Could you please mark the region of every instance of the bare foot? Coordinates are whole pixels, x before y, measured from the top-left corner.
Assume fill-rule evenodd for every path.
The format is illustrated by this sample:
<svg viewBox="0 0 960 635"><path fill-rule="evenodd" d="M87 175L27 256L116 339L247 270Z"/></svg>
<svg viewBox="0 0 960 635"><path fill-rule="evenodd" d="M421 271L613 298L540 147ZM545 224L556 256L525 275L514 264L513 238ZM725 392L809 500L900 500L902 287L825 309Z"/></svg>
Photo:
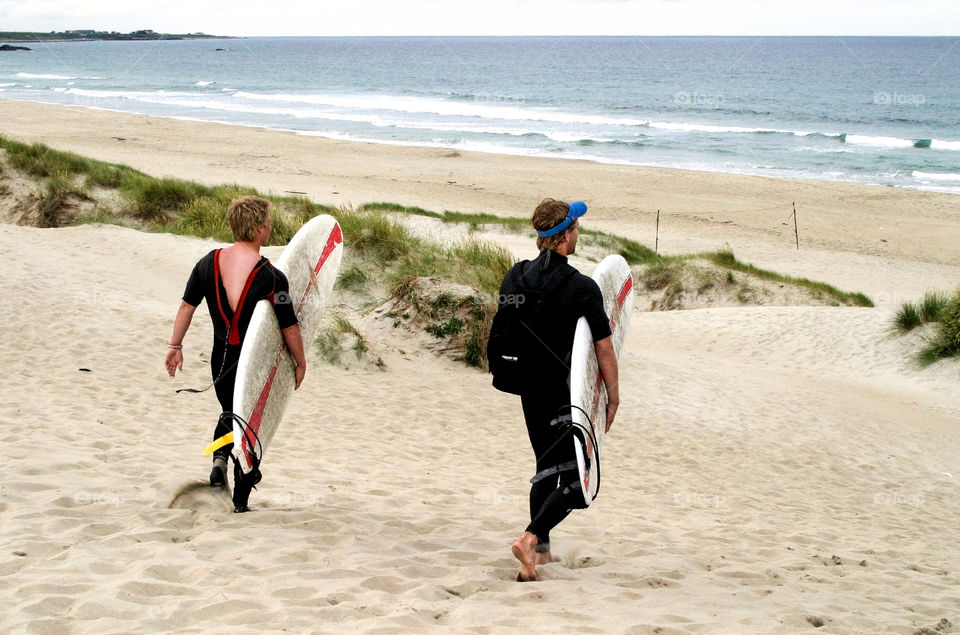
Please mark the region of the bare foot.
<svg viewBox="0 0 960 635"><path fill-rule="evenodd" d="M518 581L536 581L538 578L536 570L537 556L535 550L538 540L536 536L530 532L526 532L512 545L512 552L514 556L520 563L520 571L518 575Z"/></svg>

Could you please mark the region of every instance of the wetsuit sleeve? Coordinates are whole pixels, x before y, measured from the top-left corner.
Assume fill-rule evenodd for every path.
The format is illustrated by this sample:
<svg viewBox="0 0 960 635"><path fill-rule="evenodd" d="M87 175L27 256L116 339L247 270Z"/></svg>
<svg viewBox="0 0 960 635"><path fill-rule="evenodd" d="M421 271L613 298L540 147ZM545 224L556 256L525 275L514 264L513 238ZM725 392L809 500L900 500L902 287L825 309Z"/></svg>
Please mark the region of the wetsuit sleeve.
<svg viewBox="0 0 960 635"><path fill-rule="evenodd" d="M298 320L295 313L293 305L293 300L289 291L289 284L287 279L283 273L275 269L276 275L274 287L273 305L280 329L282 330L298 324Z"/></svg>
<svg viewBox="0 0 960 635"><path fill-rule="evenodd" d="M195 307L200 305L205 296L205 292L203 258L194 267L188 280L182 297L183 301Z"/></svg>
<svg viewBox="0 0 960 635"><path fill-rule="evenodd" d="M609 322L609 318L604 311L602 294L599 287L593 279L585 278L585 294L586 304L584 314L590 327L594 342L604 339L612 334Z"/></svg>

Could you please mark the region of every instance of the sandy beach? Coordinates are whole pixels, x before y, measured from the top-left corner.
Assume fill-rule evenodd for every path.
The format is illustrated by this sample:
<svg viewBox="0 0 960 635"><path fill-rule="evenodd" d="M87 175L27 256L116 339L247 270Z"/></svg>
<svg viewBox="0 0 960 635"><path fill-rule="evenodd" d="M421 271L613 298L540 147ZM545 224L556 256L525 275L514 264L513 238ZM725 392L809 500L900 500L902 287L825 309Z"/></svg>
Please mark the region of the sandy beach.
<svg viewBox="0 0 960 635"><path fill-rule="evenodd" d="M635 310L620 368L622 405L605 452L603 490L589 510L573 513L552 535L559 562L540 567L541 582L519 585L509 546L528 522L526 497L534 466L517 398L493 390L487 375L417 346L409 334L370 323L366 337L386 368L329 366L315 356L263 463L264 481L250 499L255 513L233 515L228 495L205 485L210 463L201 455L219 411L213 394L175 394L174 389L209 384L210 324L200 312L184 344L185 372L171 381L161 363L188 270L216 242L109 226L40 229L0 223L0 254L8 272L1 286L12 302L0 338L0 362L8 371L0 411L8 436L0 463L0 630L37 633L168 631L422 632L837 633L960 632L960 428L960 363L951 360L920 370L910 362L923 334L894 335L890 325L896 307L933 289L953 291L960 282L960 196L834 182L785 180L335 141L283 132L0 100L0 135L134 167L153 175L253 186L267 193L302 192L320 204L347 205L386 201L431 209L527 216L543 196L585 200L591 209L582 223L653 245L659 208L661 253L680 253L730 246L741 261L868 294L877 308L769 305L659 312ZM526 258L531 247L514 237L509 247ZM797 203L800 250L789 217Z"/></svg>

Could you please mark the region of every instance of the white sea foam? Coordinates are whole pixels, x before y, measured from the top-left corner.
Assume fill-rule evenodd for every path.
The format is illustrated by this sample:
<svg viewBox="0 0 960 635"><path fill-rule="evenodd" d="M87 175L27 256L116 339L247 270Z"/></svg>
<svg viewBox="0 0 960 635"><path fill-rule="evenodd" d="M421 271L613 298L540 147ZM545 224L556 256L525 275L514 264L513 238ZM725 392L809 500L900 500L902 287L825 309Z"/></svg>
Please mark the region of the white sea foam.
<svg viewBox="0 0 960 635"><path fill-rule="evenodd" d="M245 100L299 103L355 110L374 110L503 120L530 121L542 121L596 125L631 126L645 126L650 122L643 120L541 110L479 101L472 103L415 97L384 95L360 96L356 95L304 94L262 94L238 91L234 96Z"/></svg>
<svg viewBox="0 0 960 635"><path fill-rule="evenodd" d="M320 109L289 107L265 105L259 106L213 99L193 93L159 91L146 93L141 93L126 91L89 91L81 89L68 89L67 93L102 99L120 99L151 104L244 114L290 117L297 119L311 118L360 123L365 123L378 127L388 127L397 125L394 120L374 115L330 112Z"/></svg>
<svg viewBox="0 0 960 635"><path fill-rule="evenodd" d="M199 87L203 87L208 86L215 83L216 82L210 81L206 81L200 80L195 83L195 85Z"/></svg>
<svg viewBox="0 0 960 635"><path fill-rule="evenodd" d="M829 138L841 138L845 136L841 133L827 132L818 132L806 130L795 130L775 128L735 126L681 122L650 122L649 128L681 132L702 132L724 134L774 134L791 135L797 137L804 137L817 136Z"/></svg>
<svg viewBox="0 0 960 635"><path fill-rule="evenodd" d="M34 74L22 72L17 72L16 77L35 79L69 80L83 79L88 80L98 80L102 78L98 77L68 76L53 74Z"/></svg>
<svg viewBox="0 0 960 635"><path fill-rule="evenodd" d="M737 133L792 133L792 131L788 131L760 128L754 128L731 126L722 126L706 124L680 123L664 122L650 122L649 127L659 129L684 132Z"/></svg>
<svg viewBox="0 0 960 635"><path fill-rule="evenodd" d="M960 141L946 141L934 139L931 143L931 148L938 149L952 150L956 151L960 151Z"/></svg>
<svg viewBox="0 0 960 635"><path fill-rule="evenodd" d="M66 76L50 74L34 74L22 72L17 72L16 77L35 79L43 79L66 80L77 79L76 77L70 76Z"/></svg>
<svg viewBox="0 0 960 635"><path fill-rule="evenodd" d="M857 135L848 134L845 138L847 144L867 145L870 146L900 148L914 146L914 141L900 138L883 136Z"/></svg>
<svg viewBox="0 0 960 635"><path fill-rule="evenodd" d="M551 131L542 133L551 140L563 143L575 143L583 141L587 141L595 143L608 143L616 141L616 139L605 137L596 137L580 132L581 133L555 132Z"/></svg>
<svg viewBox="0 0 960 635"><path fill-rule="evenodd" d="M147 92L141 91L108 90L96 89L70 88L67 92L74 95L95 98L123 98L142 101L153 100L160 100L169 98L184 97L189 97L197 94L193 93L160 90Z"/></svg>
<svg viewBox="0 0 960 635"><path fill-rule="evenodd" d="M568 132L552 130L530 126L524 127L516 127L478 124L470 122L455 122L419 121L404 119L392 119L388 117L375 117L378 122L389 122L389 125L402 129L427 130L473 134L503 135L517 137L541 136L560 143L574 143L582 141L590 141L596 143L606 143L618 141L614 138L593 136L583 132ZM362 116L357 116L356 121L361 122L368 120ZM339 115L331 115L323 118L335 118Z"/></svg>
<svg viewBox="0 0 960 635"><path fill-rule="evenodd" d="M960 182L960 173L930 173L919 171L913 171L912 176L919 179L929 181L953 181Z"/></svg>
<svg viewBox="0 0 960 635"><path fill-rule="evenodd" d="M240 99L222 99L194 93L175 91L119 91L73 88L64 90L69 94L96 99L123 99L137 102L244 114L289 117L300 119L310 118L372 125L377 128L390 127L447 132L508 135L518 137L533 135L541 135L561 143L570 143L586 139L598 142L608 142L616 140L609 137L593 137L583 132L568 132L545 129L538 125L500 126L489 123L491 119L477 116L465 121L429 121L412 119L408 116L422 113L408 110L384 109L363 109L354 110L342 107L345 102L335 99L313 99L306 95L304 99L278 100L250 99L251 93L238 92L232 96ZM545 123L561 123L527 118L515 119L493 117L494 121Z"/></svg>
<svg viewBox="0 0 960 635"><path fill-rule="evenodd" d="M845 137L844 133L834 132L822 132L800 131L793 132L794 136L799 136L803 137L812 136L818 136L828 138L840 139Z"/></svg>

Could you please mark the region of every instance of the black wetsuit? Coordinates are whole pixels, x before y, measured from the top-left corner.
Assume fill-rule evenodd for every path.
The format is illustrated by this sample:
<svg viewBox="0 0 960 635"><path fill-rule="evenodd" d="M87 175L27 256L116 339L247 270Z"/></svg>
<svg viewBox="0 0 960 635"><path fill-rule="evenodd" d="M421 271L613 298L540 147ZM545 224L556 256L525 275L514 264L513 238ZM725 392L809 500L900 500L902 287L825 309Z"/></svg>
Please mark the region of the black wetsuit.
<svg viewBox="0 0 960 635"><path fill-rule="evenodd" d="M545 300L541 314L548 317L535 334L554 354L544 361L542 372L531 378L530 388L521 394L521 403L530 441L536 456L536 472L575 462L574 441L568 433L565 437L561 427L549 423L560 415L570 413L569 367L576 324L580 317L586 317L595 342L611 336L609 319L604 311L601 291L594 280L574 270ZM576 466L535 482L530 489L530 525L525 529L538 537L538 551L549 551L549 534L573 509L585 507ZM570 267L565 256L545 249L535 260L517 263L514 267L523 267L523 277L530 284L537 280L543 280L558 267Z"/></svg>
<svg viewBox="0 0 960 635"><path fill-rule="evenodd" d="M205 299L213 323L214 339L210 363L217 396L223 412L232 412L236 369L243 340L254 310L260 300L267 299L272 303L281 330L298 323L289 294L289 285L285 276L262 256L249 275L238 303L236 312L231 309L219 269L219 249L210 252L196 264L187 283L183 296L185 302L196 307ZM234 504L246 505L252 483L246 487L239 476L239 468L235 464ZM214 441L232 430L232 422L221 417L214 432ZM232 444L216 450L215 456L227 459L232 449Z"/></svg>

